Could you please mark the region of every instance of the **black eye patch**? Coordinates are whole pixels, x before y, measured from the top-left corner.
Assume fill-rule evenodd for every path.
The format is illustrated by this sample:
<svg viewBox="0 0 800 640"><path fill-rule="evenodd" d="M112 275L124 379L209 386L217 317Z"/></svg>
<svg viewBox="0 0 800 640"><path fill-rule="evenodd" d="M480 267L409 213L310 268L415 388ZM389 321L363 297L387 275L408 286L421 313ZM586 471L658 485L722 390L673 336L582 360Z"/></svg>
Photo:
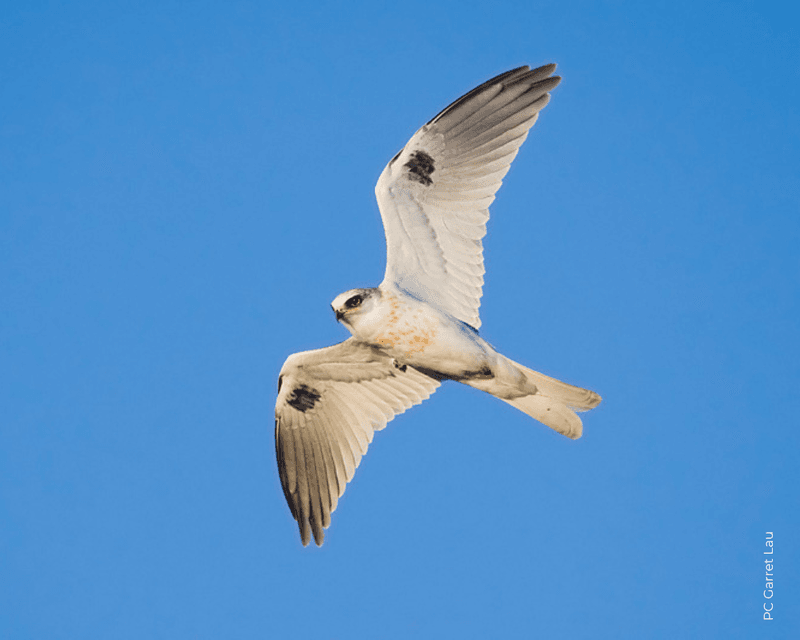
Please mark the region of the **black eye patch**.
<svg viewBox="0 0 800 640"><path fill-rule="evenodd" d="M351 309L360 306L363 301L362 295L357 295L352 297L345 302L345 308Z"/></svg>

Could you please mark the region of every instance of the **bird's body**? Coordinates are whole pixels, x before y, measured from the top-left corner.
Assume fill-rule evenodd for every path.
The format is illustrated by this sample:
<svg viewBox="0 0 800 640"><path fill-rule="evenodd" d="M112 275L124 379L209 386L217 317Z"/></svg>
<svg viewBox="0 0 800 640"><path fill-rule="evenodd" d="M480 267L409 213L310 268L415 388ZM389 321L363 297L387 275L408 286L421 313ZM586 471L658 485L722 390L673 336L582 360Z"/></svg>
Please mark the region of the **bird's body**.
<svg viewBox="0 0 800 640"><path fill-rule="evenodd" d="M276 451L283 490L306 545L312 536L321 545L331 515L374 435L396 415L427 398L445 379L460 382L487 392L570 438L580 438L583 424L575 413L595 407L601 400L596 393L549 378L503 356L480 336L479 308L483 282L482 242L489 206L518 149L561 78L552 76L555 64L531 70L524 66L491 79L453 103L417 132L384 169L376 188L387 241L387 269L380 287L346 291L335 298L330 306L353 336L339 345L289 356L281 371L276 409Z"/></svg>
<svg viewBox="0 0 800 640"><path fill-rule="evenodd" d="M435 373L443 378L459 380L484 373L496 360L496 352L481 338L476 330L446 313L401 291L378 289L368 290L377 302L366 312L343 322L357 340L377 347L398 362Z"/></svg>

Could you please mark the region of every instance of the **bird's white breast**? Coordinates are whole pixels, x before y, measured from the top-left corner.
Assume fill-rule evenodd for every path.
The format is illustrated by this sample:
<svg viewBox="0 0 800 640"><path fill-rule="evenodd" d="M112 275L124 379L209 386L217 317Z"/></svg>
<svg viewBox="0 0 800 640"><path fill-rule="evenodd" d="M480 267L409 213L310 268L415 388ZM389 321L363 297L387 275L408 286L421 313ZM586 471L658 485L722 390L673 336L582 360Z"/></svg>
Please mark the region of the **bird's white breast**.
<svg viewBox="0 0 800 640"><path fill-rule="evenodd" d="M356 337L407 358L415 354L422 354L435 344L440 332L441 322L439 317L426 305L390 292L382 291L380 304L360 321L353 332Z"/></svg>
<svg viewBox="0 0 800 640"><path fill-rule="evenodd" d="M350 328L356 338L379 347L401 363L429 369L449 375L458 376L465 372L479 370L487 365L495 353L472 329L437 309L401 293L383 290L380 302L371 312L360 319L356 326Z"/></svg>

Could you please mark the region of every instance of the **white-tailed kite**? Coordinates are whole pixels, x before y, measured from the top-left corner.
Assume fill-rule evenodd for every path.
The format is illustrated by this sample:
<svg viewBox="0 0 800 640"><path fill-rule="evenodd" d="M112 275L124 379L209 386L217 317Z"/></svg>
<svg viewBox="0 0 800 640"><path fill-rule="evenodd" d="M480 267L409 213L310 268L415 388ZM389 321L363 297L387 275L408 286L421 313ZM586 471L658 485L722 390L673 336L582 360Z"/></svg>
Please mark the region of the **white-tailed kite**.
<svg viewBox="0 0 800 640"><path fill-rule="evenodd" d="M580 438L583 424L575 412L591 409L602 400L598 394L542 375L501 355L479 335L479 309L484 273L482 243L490 206L506 172L561 77L553 76L555 63L535 69L520 67L489 80L455 101L419 130L385 168L375 188L386 236L387 265L383 282L376 288L348 290L335 298L330 306L353 336L335 346L290 355L280 372L276 408L276 452L282 488L305 547L312 535L321 546L330 518L377 430L383 429L392 418L429 397L444 380L454 380L487 392L570 438Z"/></svg>

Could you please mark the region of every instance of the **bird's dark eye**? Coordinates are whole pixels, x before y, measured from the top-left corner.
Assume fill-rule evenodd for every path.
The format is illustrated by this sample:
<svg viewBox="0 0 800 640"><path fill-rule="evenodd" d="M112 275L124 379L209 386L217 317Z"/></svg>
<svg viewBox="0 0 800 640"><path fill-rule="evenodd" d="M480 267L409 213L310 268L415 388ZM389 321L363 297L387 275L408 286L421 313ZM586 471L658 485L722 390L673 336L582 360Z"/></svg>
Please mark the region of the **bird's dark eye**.
<svg viewBox="0 0 800 640"><path fill-rule="evenodd" d="M349 299L345 302L345 306L350 309L360 306L363 301L362 295L355 295Z"/></svg>

